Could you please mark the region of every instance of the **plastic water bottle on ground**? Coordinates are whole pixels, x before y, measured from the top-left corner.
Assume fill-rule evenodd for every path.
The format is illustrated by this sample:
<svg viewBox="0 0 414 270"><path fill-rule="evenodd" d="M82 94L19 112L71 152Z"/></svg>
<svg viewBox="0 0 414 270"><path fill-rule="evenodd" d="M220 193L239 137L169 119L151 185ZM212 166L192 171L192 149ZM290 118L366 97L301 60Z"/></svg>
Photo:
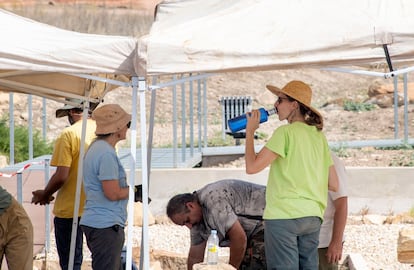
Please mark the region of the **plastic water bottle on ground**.
<svg viewBox="0 0 414 270"><path fill-rule="evenodd" d="M207 249L208 247L207 254L207 264L212 265L214 265L218 263L218 251L219 239L216 230L211 230L211 233L208 239L207 244Z"/></svg>

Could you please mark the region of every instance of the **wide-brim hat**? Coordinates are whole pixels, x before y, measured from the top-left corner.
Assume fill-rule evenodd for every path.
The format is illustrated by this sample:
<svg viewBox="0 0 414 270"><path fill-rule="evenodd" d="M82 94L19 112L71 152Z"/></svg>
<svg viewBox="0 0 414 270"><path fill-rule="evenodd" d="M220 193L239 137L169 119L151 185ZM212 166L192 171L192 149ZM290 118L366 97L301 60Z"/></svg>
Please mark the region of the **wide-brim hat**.
<svg viewBox="0 0 414 270"><path fill-rule="evenodd" d="M303 104L320 117L321 121L323 121L323 118L319 111L315 108L311 106L312 92L312 90L309 85L301 81L294 80L286 84L283 88L279 88L275 86L271 85L266 85L266 88L272 92L274 94L278 96L282 93L290 97Z"/></svg>
<svg viewBox="0 0 414 270"><path fill-rule="evenodd" d="M68 115L70 110L73 109L83 109L83 100L74 98L65 98L65 100L67 103L62 107L56 110L56 118L59 118L64 117ZM93 103L95 102L90 102L89 110L89 114L90 113L98 106L99 102Z"/></svg>
<svg viewBox="0 0 414 270"><path fill-rule="evenodd" d="M117 104L107 104L100 107L93 111L92 115L92 119L96 120L96 128L95 135L103 135L115 133L125 127L131 120L132 116L123 109Z"/></svg>
<svg viewBox="0 0 414 270"><path fill-rule="evenodd" d="M56 110L56 118L59 118L67 116L69 112L69 110L74 109L82 109L82 105L83 101L79 99L71 98L66 98L65 101L70 103L64 103L66 104L62 107Z"/></svg>

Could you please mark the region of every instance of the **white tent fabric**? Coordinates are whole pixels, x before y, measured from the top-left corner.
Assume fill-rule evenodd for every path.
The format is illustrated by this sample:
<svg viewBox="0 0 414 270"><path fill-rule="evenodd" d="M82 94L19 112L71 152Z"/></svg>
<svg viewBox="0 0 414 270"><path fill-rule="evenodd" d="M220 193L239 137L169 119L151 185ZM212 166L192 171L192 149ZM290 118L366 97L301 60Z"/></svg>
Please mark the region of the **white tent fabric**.
<svg viewBox="0 0 414 270"><path fill-rule="evenodd" d="M131 37L111 36L87 34L65 30L31 20L0 9L0 31L2 38L0 44L0 90L7 91L23 92L46 97L60 97L72 94L83 96L86 90L91 90L90 96L95 97L101 96L105 86L92 84L87 79L71 75L72 73L79 74L92 74L112 79L129 80L128 76L136 75L133 62L137 40Z"/></svg>
<svg viewBox="0 0 414 270"><path fill-rule="evenodd" d="M131 86L135 97L138 85L134 64L136 52L137 40L131 37L113 36L85 34L61 29L31 20L0 9L0 33L2 37L0 44L0 91L19 92L36 95L63 102L65 97L73 97L87 100L102 99L106 92L120 86ZM129 181L134 182L136 136L132 137L131 148L132 163ZM76 192L77 199L74 210L74 223L77 223L77 211L79 207L80 181L78 181ZM128 239L127 248L127 267L131 268L132 240ZM128 206L129 213L133 213L133 185L131 185L129 195L130 199ZM86 124L87 110L83 110L83 128L81 141L84 142ZM128 233L132 233L133 214L128 215ZM73 266L74 242L72 241L69 268ZM82 162L79 162L78 179L82 179ZM136 123L134 122L131 127L131 133L136 135ZM81 144L80 155L83 156L85 144ZM76 237L76 230L74 225L72 232L72 239ZM140 143L145 145L145 132L144 132ZM148 199L148 193L143 191L143 200ZM145 114L145 103L141 101L142 106L141 110ZM134 121L136 121L136 109L132 113ZM143 130L145 131L145 118L144 117ZM147 208L149 204L144 204Z"/></svg>
<svg viewBox="0 0 414 270"><path fill-rule="evenodd" d="M414 61L414 18L412 14L414 2L409 0L339 0L335 1L325 0L308 1L296 0L287 1L267 0L181 0L167 0L158 5L156 19L149 34L141 38L139 43L140 71L151 75L160 74L198 72L244 71L313 67L365 66L387 63L382 44L387 44L393 66L404 66Z"/></svg>

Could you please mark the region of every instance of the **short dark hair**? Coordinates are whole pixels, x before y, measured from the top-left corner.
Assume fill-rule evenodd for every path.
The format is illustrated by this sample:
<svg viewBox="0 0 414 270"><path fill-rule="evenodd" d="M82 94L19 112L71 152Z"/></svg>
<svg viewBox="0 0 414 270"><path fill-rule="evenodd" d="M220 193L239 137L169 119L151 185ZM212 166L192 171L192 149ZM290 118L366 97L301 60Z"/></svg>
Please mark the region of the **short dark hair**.
<svg viewBox="0 0 414 270"><path fill-rule="evenodd" d="M83 113L83 109L81 108L71 108L73 109L68 109L68 111L74 111L76 113ZM89 114L92 112L88 112Z"/></svg>
<svg viewBox="0 0 414 270"><path fill-rule="evenodd" d="M189 202L193 202L197 201L197 197L195 193L183 193L185 194L180 194L176 195L170 199L167 205L166 212L167 210L167 215L170 219L173 215L181 213L185 213L189 211L186 205Z"/></svg>

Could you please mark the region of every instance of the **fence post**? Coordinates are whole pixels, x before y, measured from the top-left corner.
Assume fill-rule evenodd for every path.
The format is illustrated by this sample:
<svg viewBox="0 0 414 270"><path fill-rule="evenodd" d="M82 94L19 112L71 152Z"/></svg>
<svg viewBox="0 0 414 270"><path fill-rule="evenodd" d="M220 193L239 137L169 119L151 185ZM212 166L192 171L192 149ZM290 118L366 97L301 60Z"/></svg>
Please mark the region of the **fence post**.
<svg viewBox="0 0 414 270"><path fill-rule="evenodd" d="M16 176L17 176L17 200L22 206L23 201L22 188L23 188L22 181L22 172L18 172Z"/></svg>
<svg viewBox="0 0 414 270"><path fill-rule="evenodd" d="M46 204L45 209L45 253L47 254L49 252L50 248L50 204ZM44 176L45 174L45 186L47 185L50 178L50 161L49 159L45 159Z"/></svg>

